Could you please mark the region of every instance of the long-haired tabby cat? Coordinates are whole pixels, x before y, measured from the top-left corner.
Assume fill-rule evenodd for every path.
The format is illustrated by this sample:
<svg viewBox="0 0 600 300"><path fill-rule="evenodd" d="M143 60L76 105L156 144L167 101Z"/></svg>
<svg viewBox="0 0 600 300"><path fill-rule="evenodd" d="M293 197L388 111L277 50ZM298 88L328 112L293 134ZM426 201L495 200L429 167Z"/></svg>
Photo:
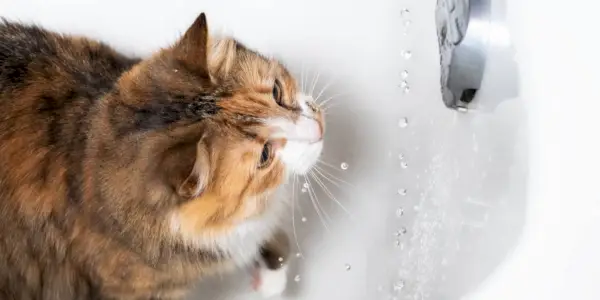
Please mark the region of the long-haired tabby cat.
<svg viewBox="0 0 600 300"><path fill-rule="evenodd" d="M294 79L282 65L251 50L233 39L209 37L205 15L201 15L176 43L146 59L129 58L98 42L84 38L57 34L38 27L0 21L0 299L179 299L202 276L231 269L235 266L256 265L261 276L258 288L267 294L281 292L285 284L285 270L289 241L279 226L286 200L275 195L288 174L308 172L321 154L324 125L322 113L311 97L301 93Z"/></svg>

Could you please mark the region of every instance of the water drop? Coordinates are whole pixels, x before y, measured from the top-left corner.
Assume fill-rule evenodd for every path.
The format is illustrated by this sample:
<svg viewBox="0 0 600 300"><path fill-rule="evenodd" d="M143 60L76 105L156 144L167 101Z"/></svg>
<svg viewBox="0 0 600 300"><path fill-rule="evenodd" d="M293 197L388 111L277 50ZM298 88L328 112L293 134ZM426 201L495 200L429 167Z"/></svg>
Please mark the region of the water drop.
<svg viewBox="0 0 600 300"><path fill-rule="evenodd" d="M400 75L402 79L404 79L408 78L409 74L410 73L406 70L403 70Z"/></svg>
<svg viewBox="0 0 600 300"><path fill-rule="evenodd" d="M304 193L308 192L308 189L303 187L301 190L302 193Z"/></svg>
<svg viewBox="0 0 600 300"><path fill-rule="evenodd" d="M307 182L306 181L303 185L303 188L307 188L306 189L310 188L310 184Z"/></svg>
<svg viewBox="0 0 600 300"><path fill-rule="evenodd" d="M406 50L402 51L402 57L407 60L411 58L412 56L412 52L409 50Z"/></svg>
<svg viewBox="0 0 600 300"><path fill-rule="evenodd" d="M279 257L278 260L279 262L283 262L284 258L283 260L283 257Z"/></svg>
<svg viewBox="0 0 600 300"><path fill-rule="evenodd" d="M296 282L300 282L301 280L301 276L300 275L296 275L294 278L295 283Z"/></svg>
<svg viewBox="0 0 600 300"><path fill-rule="evenodd" d="M412 23L412 21L410 20L405 20L403 23L403 24L407 29Z"/></svg>
<svg viewBox="0 0 600 300"><path fill-rule="evenodd" d="M403 160L405 157L406 156L402 153L399 153L398 155L398 159Z"/></svg>
<svg viewBox="0 0 600 300"><path fill-rule="evenodd" d="M410 88L407 81L405 80L404 80L400 83L400 87L405 94L409 93L410 92Z"/></svg>
<svg viewBox="0 0 600 300"><path fill-rule="evenodd" d="M400 237L406 234L407 233L407 229L404 227L400 228L396 233L396 236L399 237Z"/></svg>
<svg viewBox="0 0 600 300"><path fill-rule="evenodd" d="M401 128L406 128L408 125L408 119L406 117L399 119L398 126Z"/></svg>
<svg viewBox="0 0 600 300"><path fill-rule="evenodd" d="M302 217L301 220L303 222L307 222L307 218L306 217Z"/></svg>
<svg viewBox="0 0 600 300"><path fill-rule="evenodd" d="M401 168L405 169L409 167L408 166L407 162L401 162Z"/></svg>
<svg viewBox="0 0 600 300"><path fill-rule="evenodd" d="M347 170L349 166L348 163L344 162L342 162L340 166L341 169L343 170Z"/></svg>
<svg viewBox="0 0 600 300"><path fill-rule="evenodd" d="M406 8L403 8L400 12L401 17L406 18L410 16L410 10Z"/></svg>
<svg viewBox="0 0 600 300"><path fill-rule="evenodd" d="M419 211L420 209L421 208L417 205L416 205L412 208L416 211Z"/></svg>
<svg viewBox="0 0 600 300"><path fill-rule="evenodd" d="M403 196L407 195L407 189L398 189L398 194Z"/></svg>
<svg viewBox="0 0 600 300"><path fill-rule="evenodd" d="M395 243L395 247L402 249L403 249L403 245L401 241L402 240L396 239L394 245Z"/></svg>
<svg viewBox="0 0 600 300"><path fill-rule="evenodd" d="M396 211L396 217L400 218L401 217L404 215L404 209L402 208L398 208Z"/></svg>
<svg viewBox="0 0 600 300"><path fill-rule="evenodd" d="M346 264L345 266L345 270L348 271L352 270L351 269L351 265L350 264Z"/></svg>
<svg viewBox="0 0 600 300"><path fill-rule="evenodd" d="M303 255L299 252L298 252L294 255L298 258L301 258L302 256Z"/></svg>
<svg viewBox="0 0 600 300"><path fill-rule="evenodd" d="M393 290L397 292L401 291L404 287L405 286L405 282L403 280L399 280L393 284Z"/></svg>

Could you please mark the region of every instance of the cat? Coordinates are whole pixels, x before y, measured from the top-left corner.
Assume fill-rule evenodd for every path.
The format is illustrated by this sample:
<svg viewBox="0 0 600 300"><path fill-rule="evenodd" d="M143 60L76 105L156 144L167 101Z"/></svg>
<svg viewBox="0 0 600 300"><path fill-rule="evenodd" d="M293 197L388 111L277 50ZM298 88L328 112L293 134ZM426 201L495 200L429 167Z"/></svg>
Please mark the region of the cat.
<svg viewBox="0 0 600 300"><path fill-rule="evenodd" d="M0 299L182 299L200 278L246 266L256 266L255 288L267 295L281 293L285 287L290 242L281 226L288 204L280 189L290 174L306 174L318 160L323 148L324 118L322 110L312 97L301 92L293 76L280 62L262 55L232 38L218 38L209 34L206 17L203 12L174 44L145 59L124 56L101 42L82 37L63 35L35 26L0 20Z"/></svg>

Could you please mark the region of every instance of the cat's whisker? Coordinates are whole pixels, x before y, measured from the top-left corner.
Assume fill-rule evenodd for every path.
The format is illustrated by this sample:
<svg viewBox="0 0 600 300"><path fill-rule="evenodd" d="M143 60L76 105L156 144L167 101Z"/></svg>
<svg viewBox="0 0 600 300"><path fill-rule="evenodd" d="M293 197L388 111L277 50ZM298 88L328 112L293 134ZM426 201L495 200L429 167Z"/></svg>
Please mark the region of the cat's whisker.
<svg viewBox="0 0 600 300"><path fill-rule="evenodd" d="M332 219L331 218L324 208L317 195L316 190L312 189L313 183L310 179L311 178L310 173L310 172L307 174L310 176L306 177L305 175L305 177L307 181L310 185L310 187L308 190L309 193L312 193L315 199L315 201L320 208L326 220L330 223L332 223Z"/></svg>
<svg viewBox="0 0 600 300"><path fill-rule="evenodd" d="M327 89L328 88L334 83L334 80L332 78L320 91L318 95L315 98L315 102L319 103L320 98Z"/></svg>
<svg viewBox="0 0 600 300"><path fill-rule="evenodd" d="M317 165L314 166L315 170L316 170L320 171L324 177L325 178L331 182L335 182L332 180L336 180L340 183L342 183L354 188L355 186L352 184L332 174L323 168L322 168ZM324 162L319 162L322 163Z"/></svg>
<svg viewBox="0 0 600 300"><path fill-rule="evenodd" d="M318 203L315 199L312 189L309 188L308 191L309 197L318 216L326 230L329 231L329 226L328 228L327 223L323 215L325 213L324 210L322 214L320 206ZM307 175L303 175L304 178L306 182L310 182L306 176Z"/></svg>
<svg viewBox="0 0 600 300"><path fill-rule="evenodd" d="M317 173L314 173L312 169L309 173L317 183L322 189L324 193L340 207L351 219L354 219L353 215L349 212L346 208L333 194L321 179L319 178L318 177Z"/></svg>
<svg viewBox="0 0 600 300"><path fill-rule="evenodd" d="M305 91L305 64L303 61L301 68L301 73L300 77L301 85L300 89L303 94Z"/></svg>
<svg viewBox="0 0 600 300"><path fill-rule="evenodd" d="M325 107L326 104L331 101L341 96L349 95L348 94L347 92L342 92L340 93L335 94L331 96L330 96L319 104L321 107Z"/></svg>
<svg viewBox="0 0 600 300"><path fill-rule="evenodd" d="M318 164L319 164L329 167L335 170L338 170L338 168L332 164L325 161L321 158L320 158L317 160Z"/></svg>
<svg viewBox="0 0 600 300"><path fill-rule="evenodd" d="M296 199L296 195L295 188L298 175L294 174L293 184L292 191L292 226L295 243L299 252L303 254L303 252L299 243L298 240L297 232L295 222L295 207L297 202Z"/></svg>
<svg viewBox="0 0 600 300"><path fill-rule="evenodd" d="M312 86L310 92L309 91L308 95L313 95L314 91L314 90L316 87L316 86L321 74L320 70L318 73L317 71L317 75L313 78Z"/></svg>
<svg viewBox="0 0 600 300"><path fill-rule="evenodd" d="M338 182L334 180L333 180L324 174L323 174L321 170L315 167L314 169L313 167L313 171L317 173L323 178L327 180L329 182L335 186L339 188L342 188L341 183L342 182Z"/></svg>

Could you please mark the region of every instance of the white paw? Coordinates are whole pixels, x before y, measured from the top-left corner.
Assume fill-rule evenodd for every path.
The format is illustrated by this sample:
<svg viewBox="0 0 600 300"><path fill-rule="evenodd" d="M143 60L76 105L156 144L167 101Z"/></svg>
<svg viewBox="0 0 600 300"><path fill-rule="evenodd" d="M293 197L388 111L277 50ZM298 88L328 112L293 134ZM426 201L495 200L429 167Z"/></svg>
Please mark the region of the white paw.
<svg viewBox="0 0 600 300"><path fill-rule="evenodd" d="M270 270L264 267L259 267L258 272L259 279L256 289L263 297L268 298L280 295L285 291L287 283L287 265L285 265L276 270Z"/></svg>

